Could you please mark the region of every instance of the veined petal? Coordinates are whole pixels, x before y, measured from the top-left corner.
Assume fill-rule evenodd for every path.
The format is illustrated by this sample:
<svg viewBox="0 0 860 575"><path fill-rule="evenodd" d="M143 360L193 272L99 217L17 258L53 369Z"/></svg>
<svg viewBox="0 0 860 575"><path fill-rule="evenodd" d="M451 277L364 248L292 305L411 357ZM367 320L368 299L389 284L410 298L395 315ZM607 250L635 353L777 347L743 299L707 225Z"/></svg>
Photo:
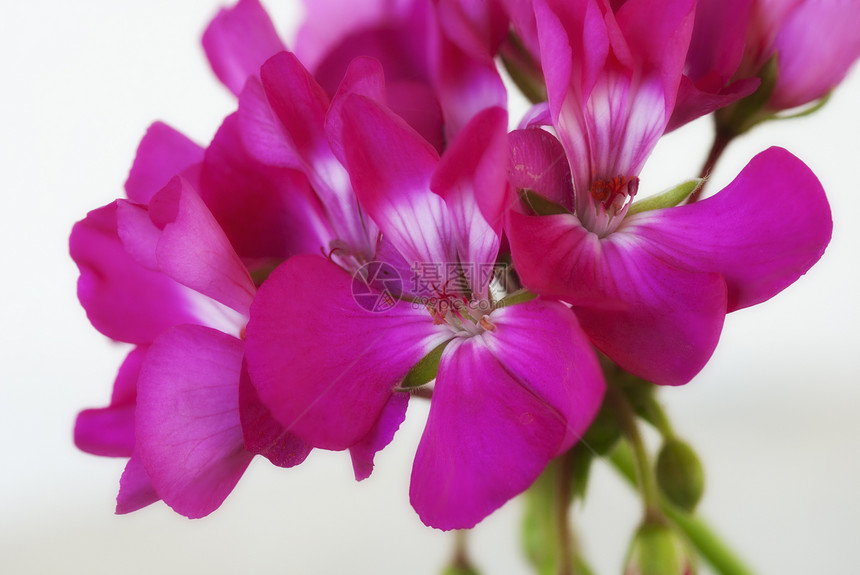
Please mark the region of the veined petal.
<svg viewBox="0 0 860 575"><path fill-rule="evenodd" d="M127 463L120 480L120 487L117 497L116 514L124 514L134 512L162 499L155 490L141 460L139 452L135 450Z"/></svg>
<svg viewBox="0 0 860 575"><path fill-rule="evenodd" d="M261 65L271 56L286 49L279 37L268 15L257 0L241 0L231 9L221 9L203 34L202 43L212 69L223 84L238 96L249 76L257 76Z"/></svg>
<svg viewBox="0 0 860 575"><path fill-rule="evenodd" d="M138 147L134 162L125 185L126 194L132 201L147 204L152 196L167 184L171 178L184 172L192 166L203 161L204 150L185 136L162 122L155 122L147 130Z"/></svg>
<svg viewBox="0 0 860 575"><path fill-rule="evenodd" d="M507 188L505 165L508 155L506 134L507 114L504 109L494 107L483 111L474 117L445 152L431 181L431 189L444 198L453 227L460 263L474 264L480 268L486 269L495 263L499 247L501 229L503 221ZM473 293L484 294L490 278L481 273L475 277L467 277ZM470 270L475 271L473 266L465 266L467 276Z"/></svg>
<svg viewBox="0 0 860 575"><path fill-rule="evenodd" d="M375 234L366 229L353 192L348 174L336 157L328 141L325 129L325 118L330 104L328 96L293 54L285 51L268 60L261 69L262 80L268 100L274 113L284 128L284 133L289 139L289 143L300 161L299 167L306 175L328 214L329 220L339 238L355 249L370 253L370 245L375 239Z"/></svg>
<svg viewBox="0 0 860 575"><path fill-rule="evenodd" d="M623 224L653 245L650 249L677 266L690 270L720 273L728 285L728 312L763 302L780 292L808 271L824 252L832 234L832 222L829 205L820 183L808 167L784 149L773 147L754 157L731 184L710 198L690 205L636 214Z"/></svg>
<svg viewBox="0 0 860 575"><path fill-rule="evenodd" d="M575 208L573 201L574 195L570 169L564 150L557 138L545 130L530 128L531 129L516 130L508 134L510 151L509 172L509 180L516 194L523 190L530 190L563 207L572 213ZM509 202L514 203L517 198L510 198Z"/></svg>
<svg viewBox="0 0 860 575"><path fill-rule="evenodd" d="M270 411L261 401L247 373L247 368L243 360L238 393L240 419L246 449L252 453L262 455L279 467L289 468L302 463L310 452L312 448L304 440L285 430L283 426L273 418Z"/></svg>
<svg viewBox="0 0 860 575"><path fill-rule="evenodd" d="M79 413L75 423L74 434L75 445L83 451L97 455L116 457L131 457L134 449L135 441L134 414L136 402L136 388L140 368L147 351L148 346L138 346L129 353L119 370L114 386L110 405L103 408L85 410Z"/></svg>
<svg viewBox="0 0 860 575"><path fill-rule="evenodd" d="M246 316L256 289L247 271L224 233L195 190L183 178L176 178L152 199L149 210L153 223L162 231L156 250L156 258L160 269L167 275L184 285L221 303Z"/></svg>
<svg viewBox="0 0 860 575"><path fill-rule="evenodd" d="M246 339L248 371L261 399L285 428L308 441L312 446L333 450L346 449L361 441L376 424L394 389L417 362L451 334L447 327L434 325L426 311L401 301L383 313L366 310L359 305L351 292L353 281L350 275L329 261L319 256L299 255L282 264L261 287L253 304Z"/></svg>
<svg viewBox="0 0 860 575"><path fill-rule="evenodd" d="M528 487L551 459L568 448L585 431L599 408L604 388L602 376L592 349L569 309L557 302L534 301L493 312L491 318L497 329L474 338L454 340L445 350L441 360L428 421L415 457L410 494L412 504L425 524L441 529L470 528L508 500Z"/></svg>
<svg viewBox="0 0 860 575"><path fill-rule="evenodd" d="M343 147L348 170L360 204L409 263L424 262L444 263L456 261L456 247L451 240L453 236L445 202L441 197L430 191L430 181L439 159L435 149L402 120L386 109L365 97L353 94L343 102Z"/></svg>
<svg viewBox="0 0 860 575"><path fill-rule="evenodd" d="M719 338L726 311L726 285L721 275L707 271L694 271L678 267L673 258L656 249L642 234L623 228L602 239L584 229L573 215L531 217L511 212L509 216L508 232L515 266L528 289L561 298L572 303L580 323L596 347L625 369L649 381L664 385L684 384L698 373L713 353Z"/></svg>
<svg viewBox="0 0 860 575"><path fill-rule="evenodd" d="M136 413L137 445L142 461L156 491L169 506L179 513L191 518L203 517L218 508L236 484L254 455L245 449L239 415L239 382L243 350L243 345L240 340L209 328L185 325L170 329L153 343L142 369L138 385L138 404Z"/></svg>
<svg viewBox="0 0 860 575"><path fill-rule="evenodd" d="M317 253L332 240L332 232L323 214L323 209L304 175L297 171L265 165L255 160L242 145L237 113L226 118L206 152L200 176L200 195L224 231L239 256L244 259L267 258L282 260L297 253Z"/></svg>
<svg viewBox="0 0 860 575"><path fill-rule="evenodd" d="M375 454L380 451L390 443L399 427L405 419L409 397L408 393L403 392L392 394L384 408L376 424L364 438L349 448L356 480L360 481L369 477L373 471Z"/></svg>
<svg viewBox="0 0 860 575"><path fill-rule="evenodd" d="M138 344L148 344L159 334L170 326L182 323L200 323L189 302L185 288L163 274L149 270L138 264L124 248L117 231L117 204L115 202L90 212L85 219L74 225L69 242L71 255L79 268L78 297L94 327L112 339Z"/></svg>

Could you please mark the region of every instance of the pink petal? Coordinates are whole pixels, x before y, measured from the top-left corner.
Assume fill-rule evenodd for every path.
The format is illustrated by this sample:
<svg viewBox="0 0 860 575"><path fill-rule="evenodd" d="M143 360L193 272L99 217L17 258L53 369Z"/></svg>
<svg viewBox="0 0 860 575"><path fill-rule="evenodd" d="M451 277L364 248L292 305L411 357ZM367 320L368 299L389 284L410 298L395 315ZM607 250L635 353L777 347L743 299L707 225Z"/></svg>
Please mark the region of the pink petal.
<svg viewBox="0 0 860 575"><path fill-rule="evenodd" d="M628 0L618 11L616 16L619 27L636 61L646 75L657 73L662 81L662 89L665 99L665 116L667 120L674 106L675 98L686 58L694 23L696 0Z"/></svg>
<svg viewBox="0 0 860 575"><path fill-rule="evenodd" d="M88 409L79 413L75 423L74 434L75 445L83 451L97 455L115 457L131 457L135 443L134 416L137 381L141 365L146 355L147 347L141 346L131 351L123 362L115 381L110 405L104 408Z"/></svg>
<svg viewBox="0 0 860 575"><path fill-rule="evenodd" d="M117 203L112 203L89 213L85 219L74 225L70 239L70 252L80 271L78 283L78 296L93 326L112 339L138 344L147 344L168 327L182 323L199 323L183 287L164 275L142 267L125 250L117 232Z"/></svg>
<svg viewBox="0 0 860 575"><path fill-rule="evenodd" d="M233 8L220 10L218 14L210 23L203 35L202 43L211 66L216 75L234 94L239 95L249 76L258 76L260 67L269 57L286 49L279 37L268 15L257 0L240 0Z"/></svg>
<svg viewBox="0 0 860 575"><path fill-rule="evenodd" d="M604 385L596 358L572 313L561 303L535 301L494 312L491 318L497 329L475 338L454 340L446 349L441 360L428 421L415 458L410 493L412 503L424 523L443 530L469 528L531 484L553 457L564 451L584 433L600 406Z"/></svg>
<svg viewBox="0 0 860 575"><path fill-rule="evenodd" d="M135 450L127 463L120 480L120 488L117 497L116 514L127 514L143 508L161 499L155 490L141 460L139 453Z"/></svg>
<svg viewBox="0 0 860 575"><path fill-rule="evenodd" d="M759 86L761 82L758 78L742 78L715 93L708 92L699 88L687 77L682 77L675 106L665 131L671 131L698 118L752 94Z"/></svg>
<svg viewBox="0 0 860 575"><path fill-rule="evenodd" d="M152 196L165 186L171 178L186 171L193 165L198 164L203 160L203 149L179 132L161 122L155 122L148 129L139 145L134 162L125 185L126 194L133 202L148 203Z"/></svg>
<svg viewBox="0 0 860 575"><path fill-rule="evenodd" d="M515 130L507 135L510 149L509 180L516 194L523 190L530 190L573 212L573 189L570 170L564 150L559 142L553 135L542 129ZM514 203L517 198L511 198L509 202Z"/></svg>
<svg viewBox="0 0 860 575"><path fill-rule="evenodd" d="M360 204L408 262L456 262L455 247L451 241L451 229L444 200L430 191L430 180L438 162L436 151L401 119L371 100L359 95L350 95L343 103L343 147L348 171Z"/></svg>
<svg viewBox="0 0 860 575"><path fill-rule="evenodd" d="M329 144L325 129L325 116L329 106L329 98L292 53L281 53L267 61L261 70L263 85L271 107L284 129L299 161L299 166L306 175L328 214L329 219L338 237L354 248L370 254L370 242L375 240L375 233L368 233L363 222L346 172L334 154Z"/></svg>
<svg viewBox="0 0 860 575"><path fill-rule="evenodd" d="M409 397L409 393L393 393L390 398L376 424L367 435L349 449L357 482L363 480L371 475L374 465L374 456L391 442L397 430L405 419Z"/></svg>
<svg viewBox="0 0 860 575"><path fill-rule="evenodd" d="M137 428L137 442L142 461L156 491L169 506L179 513L191 518L203 517L218 508L236 484L253 456L245 448L239 417L238 389L243 350L241 341L218 331L198 326L179 326L168 331L154 342L141 371L138 387Z"/></svg>
<svg viewBox="0 0 860 575"><path fill-rule="evenodd" d="M686 60L685 72L686 76L704 90L715 93L722 89L736 72L743 55L750 15L754 0L699 0L696 7L694 27Z"/></svg>
<svg viewBox="0 0 860 575"><path fill-rule="evenodd" d="M731 184L710 198L687 206L637 214L630 218L631 231L649 240L665 259L674 261L677 266L699 271L719 272L728 285L728 312L760 303L774 296L805 274L822 255L831 237L832 223L829 205L820 183L808 167L784 149L773 147L755 156Z"/></svg>
<svg viewBox="0 0 860 575"><path fill-rule="evenodd" d="M493 60L494 52L489 52L490 46L480 46L485 42L476 39L472 43L471 52L458 43L459 38L448 36L441 23L433 27L434 33L431 37L430 58L434 84L441 104L445 120L445 133L448 140L453 140L473 116L484 109L495 106L507 108L507 92Z"/></svg>
<svg viewBox="0 0 860 575"><path fill-rule="evenodd" d="M332 238L330 229L324 218L322 206L310 188L305 176L296 171L264 165L249 155L241 141L238 116L234 114L227 117L207 150L200 177L201 184L200 195L227 236L239 256L244 259L267 258L282 260L297 253L319 253L320 249L327 246Z"/></svg>
<svg viewBox="0 0 860 575"><path fill-rule="evenodd" d="M431 189L444 198L454 231L460 262L492 267L498 254L503 215L506 208L507 186L504 167L508 157L506 132L507 126L507 114L504 109L495 107L484 110L474 117L445 152L431 181ZM474 292L484 295L489 277L467 277ZM465 270L468 276L470 265Z"/></svg>
<svg viewBox="0 0 860 575"><path fill-rule="evenodd" d="M247 373L247 369L243 363L239 387L239 407L240 419L244 438L245 448L252 453L262 455L279 467L290 468L303 462L311 450L311 446L301 439L285 430L272 416L270 411L261 401Z"/></svg>
<svg viewBox="0 0 860 575"><path fill-rule="evenodd" d="M622 228L602 239L587 231L572 214L532 217L510 212L508 230L515 265L525 285L531 290L570 301L583 328L597 347L623 368L657 384L677 385L685 383L698 373L713 353L719 338L726 311L726 287L721 275L678 268L673 258L657 251L644 236L633 229Z"/></svg>
<svg viewBox="0 0 860 575"><path fill-rule="evenodd" d="M246 269L236 254L224 233L195 190L183 178L176 178L152 199L149 210L153 223L163 231L156 250L156 256L160 269L166 274L182 284L227 306L243 315L247 314L256 289Z"/></svg>
<svg viewBox="0 0 860 575"><path fill-rule="evenodd" d="M283 263L261 287L253 306L246 336L248 371L262 401L287 430L305 439L313 446L334 450L346 449L361 441L376 424L392 393L412 366L451 334L446 327L434 325L427 312L402 301L385 312L374 312L360 307L351 292L353 283L350 275L320 256L298 255Z"/></svg>

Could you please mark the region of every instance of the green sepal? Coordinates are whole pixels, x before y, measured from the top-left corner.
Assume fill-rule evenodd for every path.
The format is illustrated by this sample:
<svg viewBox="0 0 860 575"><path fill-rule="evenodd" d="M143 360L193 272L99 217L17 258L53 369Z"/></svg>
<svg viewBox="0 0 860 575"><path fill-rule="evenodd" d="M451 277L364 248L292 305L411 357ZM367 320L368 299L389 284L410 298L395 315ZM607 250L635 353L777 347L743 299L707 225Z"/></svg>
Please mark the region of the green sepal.
<svg viewBox="0 0 860 575"><path fill-rule="evenodd" d="M778 74L778 55L774 54L762 67L757 74L762 83L752 94L726 107L716 111L714 117L716 122L718 134L722 134L729 139L744 133L759 123L773 118L773 114L766 107L776 85Z"/></svg>
<svg viewBox="0 0 860 575"><path fill-rule="evenodd" d="M656 466L656 473L658 485L667 499L688 513L692 513L703 495L705 479L703 467L697 455L690 445L680 439L675 438L665 441L658 455Z"/></svg>
<svg viewBox="0 0 860 575"><path fill-rule="evenodd" d="M705 179L699 178L695 178L684 182L674 187L653 196L642 199L633 203L628 210L627 215L631 215L647 211L677 206L695 191L703 185Z"/></svg>
<svg viewBox="0 0 860 575"><path fill-rule="evenodd" d="M526 189L520 190L520 197L525 204L530 208L534 215L542 216L564 214L572 213L563 206L552 201L532 190Z"/></svg>
<svg viewBox="0 0 860 575"><path fill-rule="evenodd" d="M497 302L494 306L496 309L510 306L530 301L536 298L537 294L524 289L522 289L506 296Z"/></svg>
<svg viewBox="0 0 860 575"><path fill-rule="evenodd" d="M426 384L435 379L438 369L442 354L445 348L452 340L447 340L435 348L430 352L416 364L410 370L404 378L400 386L401 389L411 389L419 387Z"/></svg>

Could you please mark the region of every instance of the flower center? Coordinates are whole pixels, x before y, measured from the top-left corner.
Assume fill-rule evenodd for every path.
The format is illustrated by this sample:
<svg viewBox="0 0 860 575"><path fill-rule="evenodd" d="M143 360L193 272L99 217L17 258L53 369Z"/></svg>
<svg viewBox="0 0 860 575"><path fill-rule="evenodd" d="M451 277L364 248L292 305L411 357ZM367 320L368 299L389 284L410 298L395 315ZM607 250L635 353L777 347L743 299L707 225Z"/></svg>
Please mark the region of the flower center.
<svg viewBox="0 0 860 575"><path fill-rule="evenodd" d="M595 179L592 183L588 194L586 195L584 205L580 204L579 215L582 222L588 229L602 237L614 231L623 219L632 200L638 191L639 177L616 176L609 179Z"/></svg>

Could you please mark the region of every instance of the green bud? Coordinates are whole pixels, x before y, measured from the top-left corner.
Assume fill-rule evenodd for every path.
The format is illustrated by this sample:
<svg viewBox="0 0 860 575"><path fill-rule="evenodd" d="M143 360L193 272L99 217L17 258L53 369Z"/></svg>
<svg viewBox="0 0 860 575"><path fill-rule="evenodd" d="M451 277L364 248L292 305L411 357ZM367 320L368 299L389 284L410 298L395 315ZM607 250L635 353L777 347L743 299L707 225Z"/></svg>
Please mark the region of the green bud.
<svg viewBox="0 0 860 575"><path fill-rule="evenodd" d="M623 575L693 575L696 571L693 555L686 543L672 528L667 525L656 523L645 523L637 531L632 542Z"/></svg>
<svg viewBox="0 0 860 575"><path fill-rule="evenodd" d="M665 441L658 455L656 467L657 482L661 490L669 500L683 510L688 512L692 512L701 498L704 490L704 471L699 459L689 444L674 437Z"/></svg>

